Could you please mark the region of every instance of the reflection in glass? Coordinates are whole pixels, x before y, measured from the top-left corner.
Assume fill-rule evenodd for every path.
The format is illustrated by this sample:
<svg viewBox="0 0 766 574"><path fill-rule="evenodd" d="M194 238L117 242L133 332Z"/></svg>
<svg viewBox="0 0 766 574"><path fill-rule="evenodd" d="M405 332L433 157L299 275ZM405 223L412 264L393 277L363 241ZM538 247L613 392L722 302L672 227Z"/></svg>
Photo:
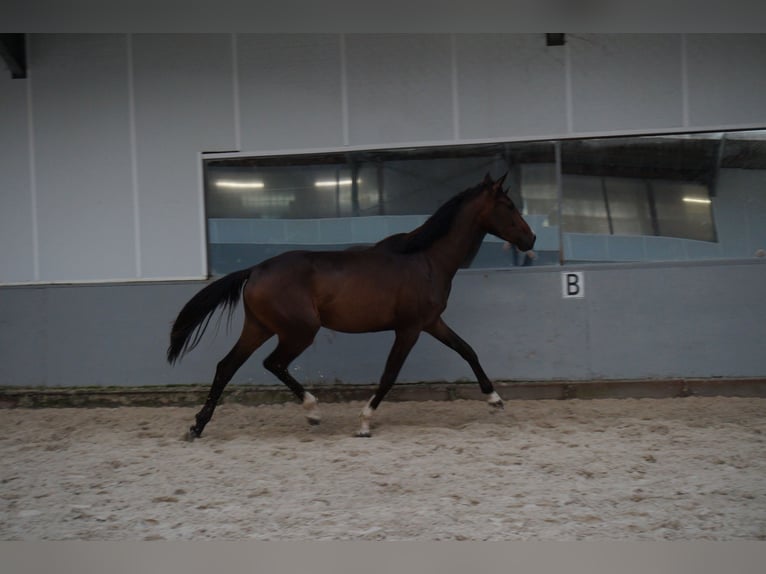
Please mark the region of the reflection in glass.
<svg viewBox="0 0 766 574"><path fill-rule="evenodd" d="M521 173L533 173L536 166L546 165L549 173L553 166L552 144L495 144L491 145L363 151L278 157L209 159L205 161L206 201L211 272L218 275L290 249L341 249L374 243L391 234L410 231L418 226L452 196L479 183L487 172L496 178L508 171L509 192L532 226L547 226L547 211L535 214L537 206L548 210L556 202L550 203L550 188L526 181ZM555 263L557 259L557 242L544 234L541 251L531 254L521 254L495 237L488 237L473 262L472 267L505 267L520 265Z"/></svg>
<svg viewBox="0 0 766 574"><path fill-rule="evenodd" d="M709 190L718 171L717 165L721 143L720 136L696 139L664 137L615 138L568 142L563 145L562 163L563 179L563 227L565 232L619 235L652 235L710 241L716 240Z"/></svg>
<svg viewBox="0 0 766 574"><path fill-rule="evenodd" d="M210 271L215 275L247 266L289 249L340 249L373 243L387 236L415 228L454 194L474 185L489 171L495 178L506 172L510 195L538 236L534 253L522 254L488 236L471 266L500 268L521 265L556 265L562 262L691 260L703 258L750 257L766 251L766 131L737 132L487 144L333 152L278 156L238 157L210 157L204 160L204 173ZM556 145L561 151L560 165L556 159Z"/></svg>
<svg viewBox="0 0 766 574"><path fill-rule="evenodd" d="M602 178L602 184L606 192L606 202L610 225L610 233L617 235L654 235L650 204L647 192L647 187L644 182L625 178Z"/></svg>

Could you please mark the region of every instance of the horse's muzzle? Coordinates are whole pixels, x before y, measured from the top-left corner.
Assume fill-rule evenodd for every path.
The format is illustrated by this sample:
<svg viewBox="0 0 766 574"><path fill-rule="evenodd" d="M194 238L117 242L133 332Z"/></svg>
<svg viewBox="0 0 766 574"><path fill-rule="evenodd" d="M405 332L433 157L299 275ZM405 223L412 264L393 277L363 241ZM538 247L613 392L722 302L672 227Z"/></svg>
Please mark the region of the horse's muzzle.
<svg viewBox="0 0 766 574"><path fill-rule="evenodd" d="M536 240L536 235L532 234L530 238L522 242L519 242L518 247L522 252L526 252L532 250L535 244Z"/></svg>

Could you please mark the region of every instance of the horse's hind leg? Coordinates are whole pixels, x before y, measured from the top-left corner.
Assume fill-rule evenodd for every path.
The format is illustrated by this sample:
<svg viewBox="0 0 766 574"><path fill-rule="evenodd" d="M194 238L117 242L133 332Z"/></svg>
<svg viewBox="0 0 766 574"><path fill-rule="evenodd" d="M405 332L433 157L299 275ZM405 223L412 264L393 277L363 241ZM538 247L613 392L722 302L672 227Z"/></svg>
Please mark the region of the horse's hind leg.
<svg viewBox="0 0 766 574"><path fill-rule="evenodd" d="M447 346L455 351L468 363L478 380L482 393L489 395L488 402L491 406L501 409L503 408L503 402L501 398L494 389L492 383L484 371L479 362L477 355L471 346L461 338L440 318L433 324L424 330Z"/></svg>
<svg viewBox="0 0 766 574"><path fill-rule="evenodd" d="M210 420L225 387L239 368L243 365L256 349L272 336L272 333L246 319L241 336L229 353L218 363L214 379L204 406L195 416L195 423L189 430L188 439L192 440L200 437L205 427Z"/></svg>
<svg viewBox="0 0 766 574"><path fill-rule="evenodd" d="M297 332L293 332L288 336L280 336L279 343L276 348L264 361L263 365L291 390L302 402L308 422L313 425L319 424L321 419L316 398L301 385L289 372L288 368L291 362L301 354L313 341L318 328L308 327Z"/></svg>

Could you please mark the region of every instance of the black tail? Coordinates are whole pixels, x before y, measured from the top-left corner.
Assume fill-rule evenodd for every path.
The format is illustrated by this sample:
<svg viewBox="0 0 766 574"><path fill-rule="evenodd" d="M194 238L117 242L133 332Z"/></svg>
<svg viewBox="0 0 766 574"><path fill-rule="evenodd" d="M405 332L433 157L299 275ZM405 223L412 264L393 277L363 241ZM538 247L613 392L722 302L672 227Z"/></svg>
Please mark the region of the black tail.
<svg viewBox="0 0 766 574"><path fill-rule="evenodd" d="M219 307L228 308L230 316L236 306L241 296L243 286L250 275L251 269L243 269L222 277L201 290L190 300L186 304L180 312L173 325L170 336L170 343L167 353L167 361L172 364L184 354L196 347L207 327L213 314Z"/></svg>

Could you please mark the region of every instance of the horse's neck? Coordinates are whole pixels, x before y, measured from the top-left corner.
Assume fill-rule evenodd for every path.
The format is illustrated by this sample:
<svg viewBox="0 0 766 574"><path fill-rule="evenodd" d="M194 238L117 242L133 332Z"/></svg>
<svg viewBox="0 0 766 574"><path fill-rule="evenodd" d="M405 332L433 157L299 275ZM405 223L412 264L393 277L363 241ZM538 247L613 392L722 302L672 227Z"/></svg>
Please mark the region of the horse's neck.
<svg viewBox="0 0 766 574"><path fill-rule="evenodd" d="M442 271L450 281L459 268L467 266L475 256L486 234L475 222L475 215L472 210L466 209L458 215L448 233L432 244L426 252L428 257L437 268Z"/></svg>

